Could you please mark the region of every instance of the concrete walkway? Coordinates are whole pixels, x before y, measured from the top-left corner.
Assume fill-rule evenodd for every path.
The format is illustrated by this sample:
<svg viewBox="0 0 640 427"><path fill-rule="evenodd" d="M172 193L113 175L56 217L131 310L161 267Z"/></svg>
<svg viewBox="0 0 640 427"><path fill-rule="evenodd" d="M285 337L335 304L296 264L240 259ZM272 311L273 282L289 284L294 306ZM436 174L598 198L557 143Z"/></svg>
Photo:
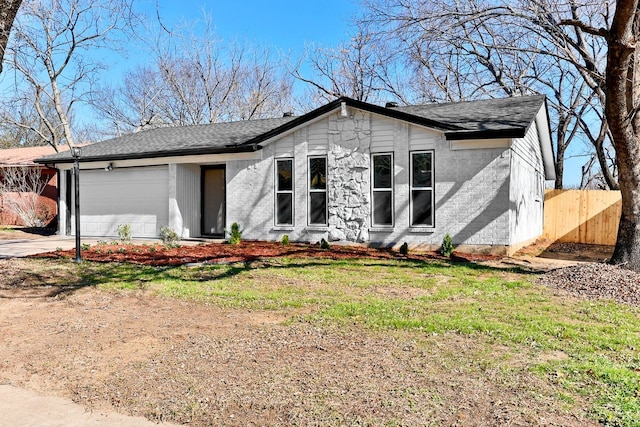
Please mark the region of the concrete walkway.
<svg viewBox="0 0 640 427"><path fill-rule="evenodd" d="M172 427L178 425L165 423L155 423L140 417L131 417L102 411L88 412L85 408L66 399L58 397L41 395L34 392L22 389L6 384L0 384L0 427L154 427Z"/></svg>

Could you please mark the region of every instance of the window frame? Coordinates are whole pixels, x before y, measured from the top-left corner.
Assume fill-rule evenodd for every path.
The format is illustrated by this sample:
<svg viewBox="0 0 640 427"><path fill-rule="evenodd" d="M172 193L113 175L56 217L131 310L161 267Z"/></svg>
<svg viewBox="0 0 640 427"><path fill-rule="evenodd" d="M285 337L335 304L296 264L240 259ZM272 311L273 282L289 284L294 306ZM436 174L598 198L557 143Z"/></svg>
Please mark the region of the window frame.
<svg viewBox="0 0 640 427"><path fill-rule="evenodd" d="M410 151L409 156L409 166L410 170L409 183L409 199L410 227L418 229L429 229L435 227L435 164L434 160L435 158L435 150L418 150L416 151ZM431 224L414 224L414 196L413 198L414 191L431 191ZM418 187L414 186L414 164L413 159L415 154L429 154L431 158L431 163L430 176L431 186L420 186Z"/></svg>
<svg viewBox="0 0 640 427"><path fill-rule="evenodd" d="M395 225L395 190L394 185L395 181L394 170L394 156L392 152L371 153L371 221L372 227L379 228L393 228ZM386 156L390 157L390 164L391 170L390 183L390 187L381 188L377 189L375 186L375 157L379 156ZM391 197L391 223L375 223L375 192L382 193L390 193Z"/></svg>
<svg viewBox="0 0 640 427"><path fill-rule="evenodd" d="M307 182L307 192L308 196L307 207L307 224L311 227L328 227L328 190L329 186L328 171L328 157L325 155L314 155L312 156L308 156L307 163L307 169L308 173ZM324 214L325 222L323 223L311 223L311 193L324 193L325 197L325 216ZM311 161L314 159L324 159L325 163L325 178L326 180L324 189L311 189L311 182L312 177L311 172Z"/></svg>
<svg viewBox="0 0 640 427"><path fill-rule="evenodd" d="M295 163L293 157L284 157L282 158L274 158L274 163L274 225L278 227L293 227L295 223ZM291 223L280 223L278 220L278 196L281 194L291 194ZM289 161L291 164L291 190L279 190L278 162Z"/></svg>

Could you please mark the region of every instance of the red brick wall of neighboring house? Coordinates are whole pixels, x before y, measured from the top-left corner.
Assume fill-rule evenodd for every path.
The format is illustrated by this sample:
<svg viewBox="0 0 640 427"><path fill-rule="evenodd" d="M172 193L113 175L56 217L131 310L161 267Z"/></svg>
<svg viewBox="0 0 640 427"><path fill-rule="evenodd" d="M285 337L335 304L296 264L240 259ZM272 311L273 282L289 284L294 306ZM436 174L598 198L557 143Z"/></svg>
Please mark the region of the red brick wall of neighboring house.
<svg viewBox="0 0 640 427"><path fill-rule="evenodd" d="M57 183L57 171L54 169L43 168L41 171L42 178L47 180L47 184L43 192L39 198L39 205L43 216L45 220L45 225L51 227L56 225L58 192ZM13 212L6 208L0 195L0 225L12 225L23 226L24 224L20 218Z"/></svg>

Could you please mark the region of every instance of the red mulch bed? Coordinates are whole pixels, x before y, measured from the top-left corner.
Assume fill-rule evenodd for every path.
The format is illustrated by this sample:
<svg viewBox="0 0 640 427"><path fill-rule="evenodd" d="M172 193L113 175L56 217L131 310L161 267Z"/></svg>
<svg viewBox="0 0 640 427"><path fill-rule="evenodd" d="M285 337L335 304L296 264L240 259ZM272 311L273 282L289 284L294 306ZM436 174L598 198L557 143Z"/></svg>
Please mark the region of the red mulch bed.
<svg viewBox="0 0 640 427"><path fill-rule="evenodd" d="M322 249L317 245L293 243L285 246L277 242L244 241L237 245L222 243L214 243L185 246L174 248L166 248L159 244L151 245L125 244L99 244L82 251L82 258L89 261L104 262L122 262L158 266L174 266L195 263L216 263L249 262L279 257L300 258L353 259L397 259L423 261L425 260L446 259L436 252L411 252L406 256L392 250L355 246L332 245L330 249ZM499 259L499 256L487 255L453 253L451 260L461 262L470 262ZM34 256L44 258L75 258L75 249L42 253Z"/></svg>

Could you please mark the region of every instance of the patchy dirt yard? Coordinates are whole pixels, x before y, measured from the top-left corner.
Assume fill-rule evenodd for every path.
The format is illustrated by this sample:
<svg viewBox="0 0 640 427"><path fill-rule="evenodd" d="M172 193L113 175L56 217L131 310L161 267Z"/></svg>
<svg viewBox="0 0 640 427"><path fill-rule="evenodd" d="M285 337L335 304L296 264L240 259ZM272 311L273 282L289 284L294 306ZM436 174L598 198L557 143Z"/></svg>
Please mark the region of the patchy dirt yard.
<svg viewBox="0 0 640 427"><path fill-rule="evenodd" d="M434 336L408 333L386 334L367 331L355 325L342 327L320 326L300 321L301 309L282 311L262 311L231 309L156 297L145 291L117 292L78 287L66 282L61 271L41 272L44 282L37 275L23 275L28 260L0 260L0 382L69 397L89 408L112 409L128 414L198 426L328 425L428 425L461 426L543 425L582 426L594 425L581 414L565 412L550 385L532 374L508 350L491 341L454 334ZM249 260L274 254L247 250L248 246L219 245L230 251L213 257L165 253L166 259L184 262L225 262L237 259ZM288 256L311 256L314 249L301 250L295 245L286 248ZM110 254L105 244L97 256L124 254L117 245ZM351 248L332 248L336 256L353 256ZM158 260L162 251L158 248L149 255L139 254L140 258ZM370 255L386 257L399 255L385 251L374 251ZM85 258L90 260L94 251L84 251ZM510 374L504 375L505 366L509 366ZM567 357L561 354L543 357Z"/></svg>

